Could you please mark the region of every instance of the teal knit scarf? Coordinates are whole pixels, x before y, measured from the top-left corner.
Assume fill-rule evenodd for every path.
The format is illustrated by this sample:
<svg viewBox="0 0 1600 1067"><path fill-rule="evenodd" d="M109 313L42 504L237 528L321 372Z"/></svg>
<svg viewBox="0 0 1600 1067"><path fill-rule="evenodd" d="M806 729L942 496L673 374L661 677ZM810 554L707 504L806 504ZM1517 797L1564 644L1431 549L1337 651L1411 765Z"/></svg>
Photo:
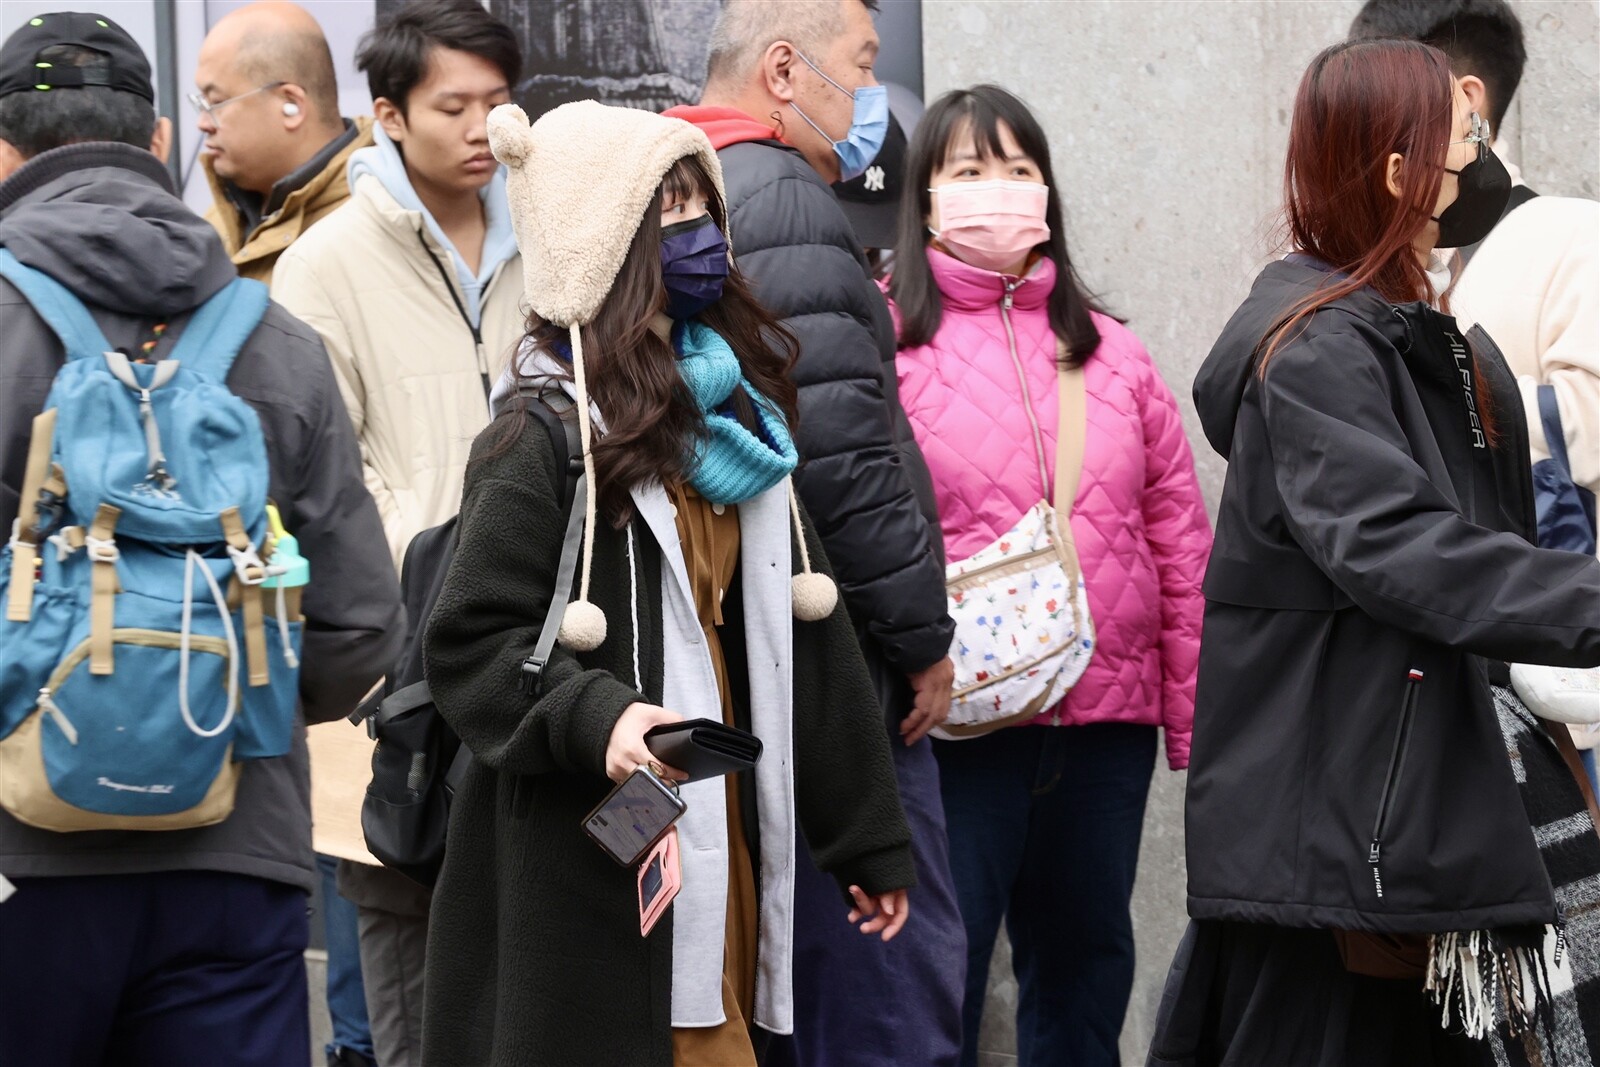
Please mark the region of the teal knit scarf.
<svg viewBox="0 0 1600 1067"><path fill-rule="evenodd" d="M777 484L795 469L799 457L783 416L743 376L738 359L726 341L712 329L692 319L677 325L673 332L674 347L679 354L679 372L704 415L708 436L695 439L689 464L689 482L701 496L715 504L738 504L754 497ZM734 389L742 389L750 399L756 413L759 433L753 433L738 422L731 401Z"/></svg>

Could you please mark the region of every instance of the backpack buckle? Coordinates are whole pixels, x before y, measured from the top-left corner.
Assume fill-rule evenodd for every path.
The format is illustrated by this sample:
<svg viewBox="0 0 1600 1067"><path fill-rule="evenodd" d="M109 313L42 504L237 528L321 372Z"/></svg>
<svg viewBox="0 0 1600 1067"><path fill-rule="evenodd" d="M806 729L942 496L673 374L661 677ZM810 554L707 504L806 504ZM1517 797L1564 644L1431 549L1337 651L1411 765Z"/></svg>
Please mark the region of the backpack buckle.
<svg viewBox="0 0 1600 1067"><path fill-rule="evenodd" d="M60 525L65 502L65 498L48 488L42 488L35 504L34 544L43 543Z"/></svg>
<svg viewBox="0 0 1600 1067"><path fill-rule="evenodd" d="M239 548L229 545L227 550L234 567L236 576L243 586L259 586L268 578L269 572L254 546Z"/></svg>
<svg viewBox="0 0 1600 1067"><path fill-rule="evenodd" d="M53 545L56 549L58 563L64 562L75 552L85 547L86 542L83 528L74 526L68 526L61 529L47 538L46 543Z"/></svg>
<svg viewBox="0 0 1600 1067"><path fill-rule="evenodd" d="M87 534L84 539L84 544L89 559L98 563L116 563L120 558L120 551L116 545L114 538L101 539Z"/></svg>
<svg viewBox="0 0 1600 1067"><path fill-rule="evenodd" d="M522 663L520 667L519 688L523 694L531 696L538 696L540 688L540 679L546 662L545 658L530 654Z"/></svg>

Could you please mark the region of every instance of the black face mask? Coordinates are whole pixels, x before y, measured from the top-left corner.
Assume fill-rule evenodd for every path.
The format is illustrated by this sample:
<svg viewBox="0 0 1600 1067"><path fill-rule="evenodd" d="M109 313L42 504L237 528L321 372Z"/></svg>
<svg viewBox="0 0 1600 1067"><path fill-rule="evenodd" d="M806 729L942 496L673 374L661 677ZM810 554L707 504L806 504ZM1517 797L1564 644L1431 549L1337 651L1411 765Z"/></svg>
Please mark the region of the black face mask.
<svg viewBox="0 0 1600 1067"><path fill-rule="evenodd" d="M1458 177L1458 196L1434 221L1439 223L1438 247L1458 248L1474 244L1484 239L1503 215L1512 187L1510 175L1497 155L1485 149L1479 157L1458 171L1445 169Z"/></svg>

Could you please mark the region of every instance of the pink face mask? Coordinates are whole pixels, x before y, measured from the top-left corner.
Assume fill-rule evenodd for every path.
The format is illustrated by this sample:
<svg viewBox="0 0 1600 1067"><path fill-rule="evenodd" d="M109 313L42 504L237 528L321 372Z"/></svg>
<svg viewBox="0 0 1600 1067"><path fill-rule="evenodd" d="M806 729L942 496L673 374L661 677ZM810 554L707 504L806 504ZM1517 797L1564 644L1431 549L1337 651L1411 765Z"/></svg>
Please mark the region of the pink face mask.
<svg viewBox="0 0 1600 1067"><path fill-rule="evenodd" d="M999 272L1011 267L1051 236L1045 219L1049 187L1039 183L1007 180L950 183L928 191L938 196L940 231L930 231L951 254L974 267Z"/></svg>

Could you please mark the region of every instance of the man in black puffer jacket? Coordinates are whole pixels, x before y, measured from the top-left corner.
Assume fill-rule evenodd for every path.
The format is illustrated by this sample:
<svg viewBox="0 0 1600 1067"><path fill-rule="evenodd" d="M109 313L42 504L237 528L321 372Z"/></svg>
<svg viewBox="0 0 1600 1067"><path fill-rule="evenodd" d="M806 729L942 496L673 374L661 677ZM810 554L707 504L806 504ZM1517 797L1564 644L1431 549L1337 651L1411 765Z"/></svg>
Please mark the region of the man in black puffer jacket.
<svg viewBox="0 0 1600 1067"><path fill-rule="evenodd" d="M819 531L861 639L894 744L902 799L912 826L917 865L916 922L890 946L867 943L837 920L837 890L807 863L797 879L795 981L797 1033L774 1057L795 1063L834 1063L845 1048L856 1064L953 1064L959 1049L965 935L953 895L936 765L926 733L948 714L953 669L947 655L955 626L946 609L941 539L928 471L898 400L893 362L896 346L892 320L852 230L828 185L842 176L838 143L853 139L854 89L875 84L871 70L878 49L869 0L794 0L781 4L729 0L713 32L707 85L700 105L668 111L701 127L719 153L729 200L731 240L737 263L760 299L800 340L801 353L794 373L800 392L798 490ZM895 1023L880 1007L896 1003Z"/></svg>

